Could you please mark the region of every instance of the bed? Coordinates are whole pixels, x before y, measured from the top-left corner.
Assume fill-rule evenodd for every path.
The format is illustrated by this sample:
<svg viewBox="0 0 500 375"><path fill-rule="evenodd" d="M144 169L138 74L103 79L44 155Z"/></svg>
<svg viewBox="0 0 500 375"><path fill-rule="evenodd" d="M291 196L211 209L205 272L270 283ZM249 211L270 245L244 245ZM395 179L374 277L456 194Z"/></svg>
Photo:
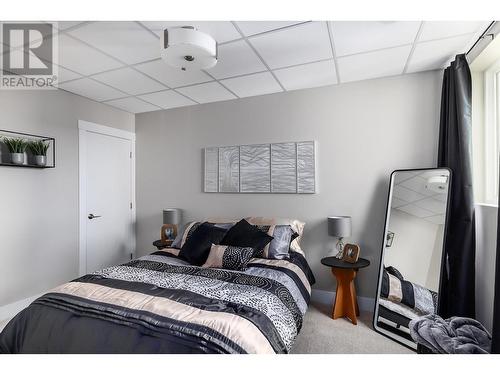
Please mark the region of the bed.
<svg viewBox="0 0 500 375"><path fill-rule="evenodd" d="M425 287L407 280L403 276L395 267L384 267L382 282L381 293L379 300L379 316L395 323L399 326L408 328L410 320L429 314L436 313L437 309L438 297L437 293Z"/></svg>
<svg viewBox="0 0 500 375"><path fill-rule="evenodd" d="M79 278L57 287L36 300L11 320L0 335L0 353L288 353L300 331L309 300L314 277L303 255L290 251L289 259L274 259L252 258L245 272L194 266L179 257L177 249L165 249L118 266L113 266Z"/></svg>

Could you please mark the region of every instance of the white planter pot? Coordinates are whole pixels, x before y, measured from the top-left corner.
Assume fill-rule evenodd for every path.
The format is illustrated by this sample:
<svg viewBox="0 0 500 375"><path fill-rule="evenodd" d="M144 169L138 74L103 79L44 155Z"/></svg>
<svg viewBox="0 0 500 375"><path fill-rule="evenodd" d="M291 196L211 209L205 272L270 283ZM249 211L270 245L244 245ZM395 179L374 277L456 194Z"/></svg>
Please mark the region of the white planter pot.
<svg viewBox="0 0 500 375"><path fill-rule="evenodd" d="M11 160L13 164L24 164L24 153L11 153Z"/></svg>
<svg viewBox="0 0 500 375"><path fill-rule="evenodd" d="M42 155L35 155L35 164L39 166L45 166L46 164L46 156Z"/></svg>

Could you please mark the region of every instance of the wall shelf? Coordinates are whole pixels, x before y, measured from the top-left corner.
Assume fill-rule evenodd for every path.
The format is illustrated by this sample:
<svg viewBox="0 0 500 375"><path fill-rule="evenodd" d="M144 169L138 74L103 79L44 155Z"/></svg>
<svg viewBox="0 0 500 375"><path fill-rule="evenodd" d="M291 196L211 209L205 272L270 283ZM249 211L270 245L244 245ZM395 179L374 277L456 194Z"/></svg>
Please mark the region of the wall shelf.
<svg viewBox="0 0 500 375"><path fill-rule="evenodd" d="M0 129L0 166L25 168L46 169L55 168L55 162L56 158L55 151L55 138L51 137L5 130ZM29 141L44 141L48 142L49 146L46 157L46 165L40 165L36 164L34 156L27 150L24 157L24 164L16 164L11 162L11 156L7 146L2 142L3 137L14 138L20 138Z"/></svg>

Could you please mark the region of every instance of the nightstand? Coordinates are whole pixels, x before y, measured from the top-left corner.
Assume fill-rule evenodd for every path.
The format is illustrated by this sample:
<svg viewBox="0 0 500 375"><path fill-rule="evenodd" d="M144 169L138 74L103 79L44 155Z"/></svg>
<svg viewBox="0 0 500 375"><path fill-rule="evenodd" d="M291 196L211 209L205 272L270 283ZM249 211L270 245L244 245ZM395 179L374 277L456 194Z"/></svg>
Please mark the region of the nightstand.
<svg viewBox="0 0 500 375"><path fill-rule="evenodd" d="M157 247L158 250L162 250L163 249L171 246L173 242L173 240L167 240L165 243L161 240L157 240L153 242L153 246Z"/></svg>
<svg viewBox="0 0 500 375"><path fill-rule="evenodd" d="M347 317L355 326L357 323L357 316L359 316L359 310L354 282L356 276L359 269L366 267L370 265L370 261L360 257L356 263L349 263L334 257L326 257L321 260L322 264L331 268L333 274L336 278L337 282L336 296L332 310L332 319L336 319L342 317Z"/></svg>

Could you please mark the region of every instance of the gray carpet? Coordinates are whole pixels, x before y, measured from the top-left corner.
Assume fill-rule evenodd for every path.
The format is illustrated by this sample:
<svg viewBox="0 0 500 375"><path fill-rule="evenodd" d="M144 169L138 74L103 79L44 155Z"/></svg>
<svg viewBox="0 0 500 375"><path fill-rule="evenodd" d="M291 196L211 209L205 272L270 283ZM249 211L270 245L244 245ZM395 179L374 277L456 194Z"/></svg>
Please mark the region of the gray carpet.
<svg viewBox="0 0 500 375"><path fill-rule="evenodd" d="M415 352L375 332L372 327L372 314L367 312L361 312L361 316L358 319L358 324L354 325L349 321L345 319L331 319L331 306L315 305L311 305L306 314L301 332L298 337L292 351L293 354L374 354L382 353L387 354L410 354Z"/></svg>
<svg viewBox="0 0 500 375"><path fill-rule="evenodd" d="M352 325L347 319L338 319L334 320L330 318L331 306L315 305L311 305L305 317L302 329L292 350L292 354L345 354L384 353L388 354L413 353L412 351L377 333L371 327L372 314L365 312L361 312L361 316L358 319L358 325ZM10 320L6 320L0 323L0 332L8 322Z"/></svg>

